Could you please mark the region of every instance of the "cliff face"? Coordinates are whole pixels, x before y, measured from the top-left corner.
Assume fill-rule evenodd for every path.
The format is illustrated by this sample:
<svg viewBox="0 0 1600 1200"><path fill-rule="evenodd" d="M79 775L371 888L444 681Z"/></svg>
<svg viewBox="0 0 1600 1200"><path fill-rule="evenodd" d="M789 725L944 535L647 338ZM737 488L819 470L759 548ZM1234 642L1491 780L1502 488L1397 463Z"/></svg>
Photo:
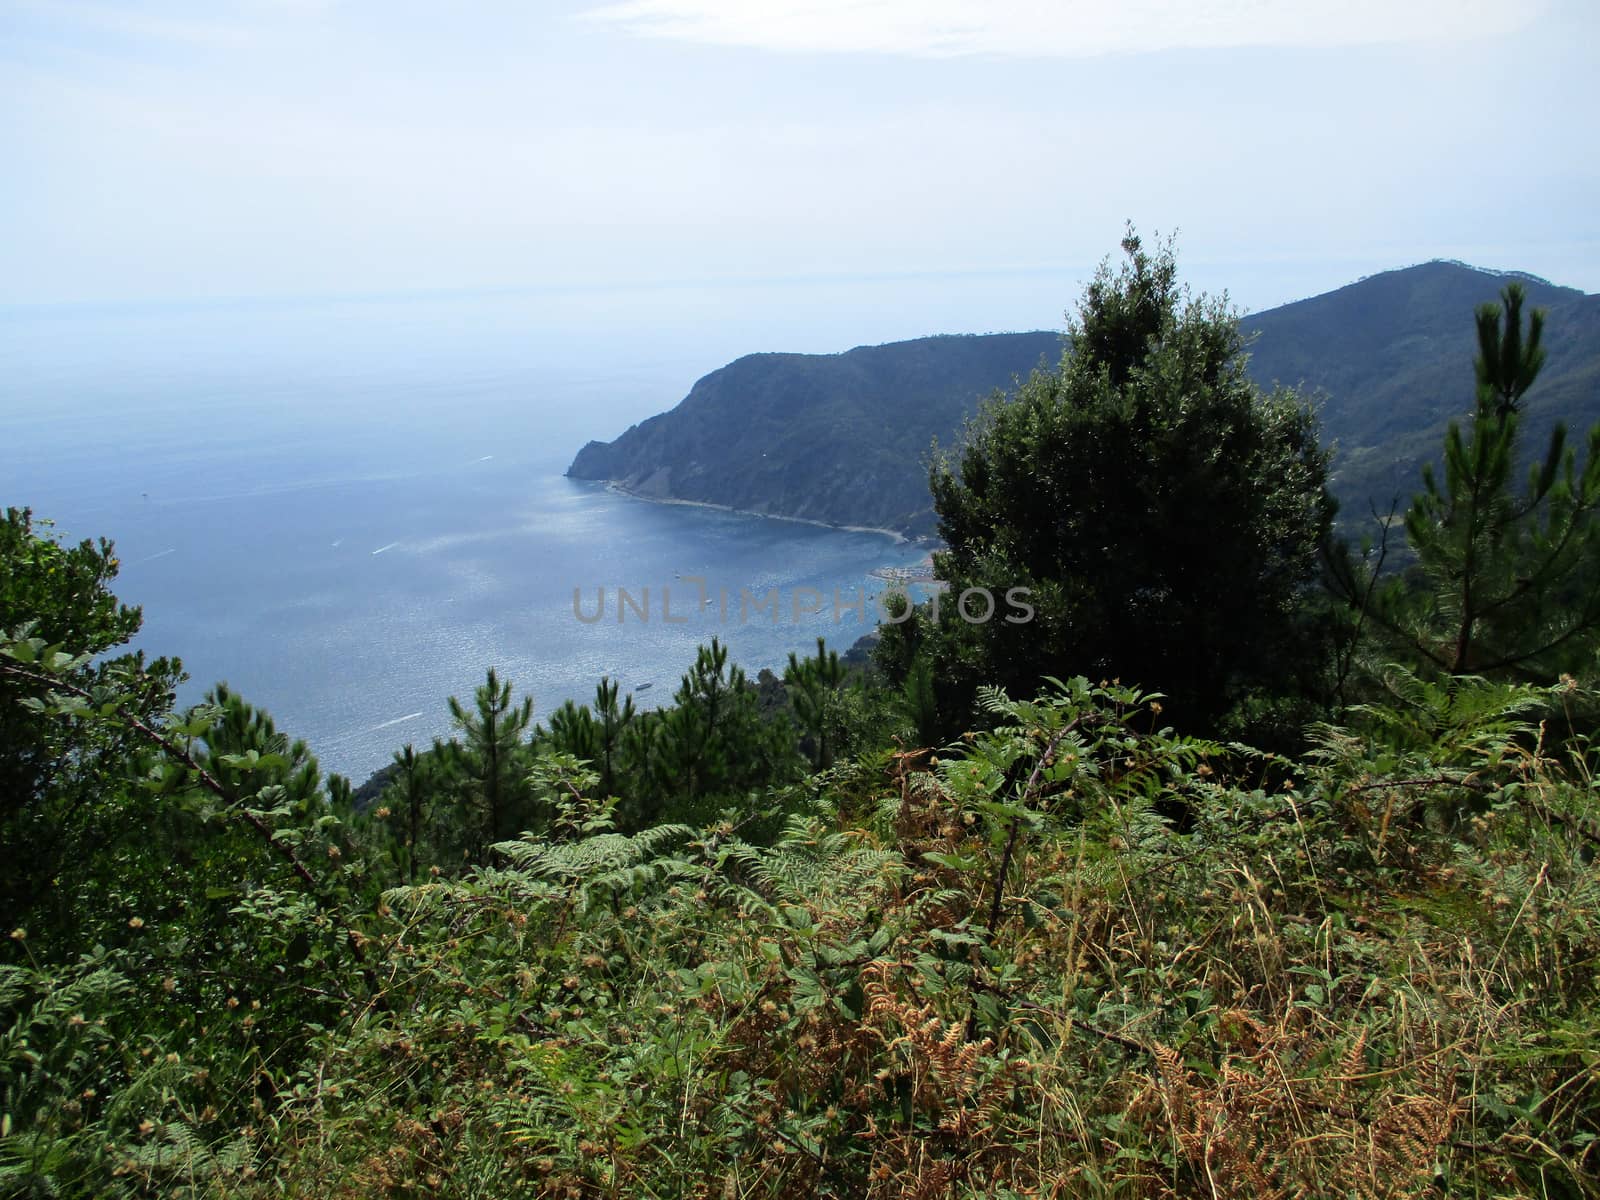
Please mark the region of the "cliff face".
<svg viewBox="0 0 1600 1200"><path fill-rule="evenodd" d="M951 445L980 398L1059 358L1062 339L1052 332L959 337L933 337L828 355L760 354L746 356L702 378L676 408L632 427L612 443L589 442L566 473L573 478L609 480L644 497L708 502L755 512L921 533L933 531L925 466L932 439Z"/></svg>
<svg viewBox="0 0 1600 1200"><path fill-rule="evenodd" d="M611 443L589 442L566 473L573 478L607 480L645 497L709 502L748 511L924 534L935 531L925 469L931 442L952 447L982 398L1009 389L1037 366L1054 367L1064 347L1058 333L930 337L831 355L757 354L742 358L702 378L676 408L632 427ZM1402 508L1419 485L1419 464L1437 457L1447 422L1473 406L1474 307L1497 298L1508 277L1452 263L1430 263L1372 277L1331 293L1252 315L1242 322L1252 340L1250 370L1259 385L1298 385L1319 409L1324 437L1336 445L1334 488L1352 518L1399 497ZM1531 307L1547 307L1547 364L1528 399L1525 445L1539 447L1553 421L1563 418L1576 433L1600 419L1600 298L1524 277Z"/></svg>

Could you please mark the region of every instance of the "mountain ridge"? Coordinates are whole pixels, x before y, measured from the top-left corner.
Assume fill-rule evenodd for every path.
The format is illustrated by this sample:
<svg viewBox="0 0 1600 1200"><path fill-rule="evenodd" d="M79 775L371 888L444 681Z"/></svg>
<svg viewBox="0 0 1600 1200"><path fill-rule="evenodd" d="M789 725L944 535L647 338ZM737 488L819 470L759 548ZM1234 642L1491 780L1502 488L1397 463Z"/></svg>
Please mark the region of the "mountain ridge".
<svg viewBox="0 0 1600 1200"><path fill-rule="evenodd" d="M942 334L818 355L767 351L743 356L700 378L677 406L636 424L610 442L591 441L577 453L567 476L602 481L644 499L681 501L832 525L877 528L915 537L935 532L925 466L932 442L951 447L983 398L1011 388L1032 369L1054 367L1065 347L1059 331L993 334ZM1557 418L1582 429L1600 418L1600 297L1516 271L1492 271L1442 259L1368 276L1329 292L1241 317L1250 355L1248 370L1260 386L1295 385L1318 410L1324 441L1335 446L1332 486L1348 514L1405 502L1418 485L1420 466L1437 453L1447 422L1470 411L1473 396L1474 310L1511 281L1524 283L1530 306L1547 309L1547 365L1529 399L1526 444L1540 444Z"/></svg>

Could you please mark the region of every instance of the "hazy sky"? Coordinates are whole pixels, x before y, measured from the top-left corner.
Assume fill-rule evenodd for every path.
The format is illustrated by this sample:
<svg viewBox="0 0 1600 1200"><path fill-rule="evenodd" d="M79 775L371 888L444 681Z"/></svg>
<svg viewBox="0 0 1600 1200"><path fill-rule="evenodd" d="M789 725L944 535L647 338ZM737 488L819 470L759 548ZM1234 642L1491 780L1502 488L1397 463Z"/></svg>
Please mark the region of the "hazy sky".
<svg viewBox="0 0 1600 1200"><path fill-rule="evenodd" d="M1186 277L1255 309L1317 292L1387 267L1447 256L1600 291L1599 6L1592 0L702 0L546 3L534 0L0 0L0 303L380 292L411 289L810 280L839 276L927 275L958 291L960 279L1050 273L1079 278L1114 247L1128 217L1146 232L1177 230Z"/></svg>

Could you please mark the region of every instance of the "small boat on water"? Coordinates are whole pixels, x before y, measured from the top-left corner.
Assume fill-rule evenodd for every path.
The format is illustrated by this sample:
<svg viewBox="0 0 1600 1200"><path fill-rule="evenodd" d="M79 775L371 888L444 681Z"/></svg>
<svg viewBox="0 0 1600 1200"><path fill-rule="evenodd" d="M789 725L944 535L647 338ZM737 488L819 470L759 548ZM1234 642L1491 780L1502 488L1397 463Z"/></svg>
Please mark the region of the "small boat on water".
<svg viewBox="0 0 1600 1200"><path fill-rule="evenodd" d="M651 682L647 682L637 685L634 690L637 691L642 691L653 687L653 681Z"/></svg>

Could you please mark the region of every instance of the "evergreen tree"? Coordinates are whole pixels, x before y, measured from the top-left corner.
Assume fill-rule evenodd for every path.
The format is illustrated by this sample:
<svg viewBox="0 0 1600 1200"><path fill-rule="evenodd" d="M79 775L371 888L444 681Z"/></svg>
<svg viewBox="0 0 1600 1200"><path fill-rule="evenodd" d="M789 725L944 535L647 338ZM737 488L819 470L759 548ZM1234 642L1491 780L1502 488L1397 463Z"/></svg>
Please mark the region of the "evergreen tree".
<svg viewBox="0 0 1600 1200"><path fill-rule="evenodd" d="M619 683L604 677L597 686L595 706L595 752L590 761L599 774L599 789L602 797L616 796L619 791L619 779L623 766L627 732L637 715L632 695L619 699Z"/></svg>
<svg viewBox="0 0 1600 1200"><path fill-rule="evenodd" d="M1261 392L1249 379L1239 322L1222 301L1191 299L1179 285L1170 243L1151 254L1131 230L1121 243L1127 259L1116 274L1104 263L1069 324L1067 352L1056 370L1034 372L1013 397L992 399L969 428L960 453L935 458L930 481L946 550L934 556L938 576L949 583L938 622L924 622L941 712L963 722L976 684L990 682L1029 695L1043 676L1119 678L1170 694L1172 708L1191 727L1214 727L1224 712L1254 691L1295 693L1308 687L1321 667L1319 648L1303 627L1303 604L1334 509L1325 488L1326 462L1309 409L1290 391ZM1003 603L1012 588L1028 588L1035 616L1026 621ZM996 609L986 618L981 592L959 613L964 592L985 588Z"/></svg>
<svg viewBox="0 0 1600 1200"><path fill-rule="evenodd" d="M1405 530L1417 567L1374 592L1369 615L1405 650L1438 671L1551 681L1562 671L1591 671L1600 639L1600 424L1589 430L1584 467L1580 471L1564 425L1557 423L1519 495L1513 483L1525 397L1545 360L1542 311L1533 311L1523 329L1524 288L1512 282L1502 292L1503 307L1488 303L1477 310L1476 407L1467 432L1452 421L1445 438L1442 482L1431 463L1423 469L1423 487L1405 516ZM1365 603L1366 586L1347 558L1334 574L1341 591L1357 605Z"/></svg>
<svg viewBox="0 0 1600 1200"><path fill-rule="evenodd" d="M674 783L661 765L664 743L663 730L666 714L657 710L642 712L626 729L621 738L622 760L629 765L628 784L619 795L616 817L619 828L630 832L643 829L659 821L668 799L674 790Z"/></svg>
<svg viewBox="0 0 1600 1200"><path fill-rule="evenodd" d="M583 761L592 762L599 751L598 727L588 705L579 705L570 699L565 701L552 713L548 730L542 725L536 726L533 737L535 750L539 752L552 751L569 755Z"/></svg>
<svg viewBox="0 0 1600 1200"><path fill-rule="evenodd" d="M938 743L940 732L940 719L931 663L925 658L919 658L910 666L897 698L899 711L909 728L909 732L918 747L927 747Z"/></svg>
<svg viewBox="0 0 1600 1200"><path fill-rule="evenodd" d="M530 792L527 782L528 754L524 740L532 719L532 698L513 703L511 681L501 682L492 666L486 673L486 683L475 689L474 708L470 711L455 697L449 697L448 708L460 734L442 747L442 759L455 784L467 818L469 855L481 863L489 845L515 837L533 815L528 811Z"/></svg>
<svg viewBox="0 0 1600 1200"><path fill-rule="evenodd" d="M674 695L674 707L663 714L654 766L655 780L661 793L686 800L723 789L734 763L729 758L729 733L737 718L737 707L746 682L742 668L729 664L727 647L715 638L710 645L698 648L696 660Z"/></svg>
<svg viewBox="0 0 1600 1200"><path fill-rule="evenodd" d="M393 756L394 773L392 781L383 793L383 804L398 816L404 834L400 866L406 879L414 885L423 855L422 846L435 789L433 759L426 755L418 755L409 742Z"/></svg>
<svg viewBox="0 0 1600 1200"><path fill-rule="evenodd" d="M674 695L674 705L647 722L635 722L639 731L630 741L638 763L644 764L649 785L646 799L630 806L629 816L646 825L661 820L686 820L692 815L709 816L725 801L736 801L788 774L796 761L788 722L771 722L763 717L757 692L741 668L730 662L727 647L715 638L710 645L698 648L696 660Z"/></svg>
<svg viewBox="0 0 1600 1200"><path fill-rule="evenodd" d="M213 719L203 735L204 745L195 752L196 761L233 797L247 797L270 785L281 808L298 818L321 816L332 809L319 764L306 743L278 731L270 714L250 704L224 684L217 684L205 698Z"/></svg>
<svg viewBox="0 0 1600 1200"><path fill-rule="evenodd" d="M552 715L549 729L536 728L535 741L538 750L567 754L590 765L596 771L599 796L617 796L626 753L626 735L637 714L632 696L620 697L620 684L609 678L602 678L597 686L593 709L566 700Z"/></svg>
<svg viewBox="0 0 1600 1200"><path fill-rule="evenodd" d="M595 802L621 797L623 765L632 759L633 743L629 730L637 716L631 696L619 702L620 685L608 678L602 678L596 689L594 708L567 699L551 716L549 727L535 726L531 748L536 759L570 760L584 766L585 794ZM630 798L617 806L625 823L640 810L644 791L640 779L630 779L627 788ZM563 776L563 789L570 788L579 776Z"/></svg>
<svg viewBox="0 0 1600 1200"><path fill-rule="evenodd" d="M184 677L177 659L146 661L142 653L112 655L140 630L141 610L121 604L110 589L119 565L110 541L64 543L26 508L7 508L0 522L0 846L5 847L7 867L0 875L0 921L32 927L37 937L53 927L75 936L83 920L83 895L109 859L152 854L150 831L160 806L139 783L141 738L123 723L60 720L44 713L55 679L98 695L114 691L130 714L149 726L161 725L171 712L174 690ZM64 656L68 665L41 671L41 657Z"/></svg>
<svg viewBox="0 0 1600 1200"><path fill-rule="evenodd" d="M838 737L836 729L840 717L839 690L845 679L846 671L837 652L828 650L822 637L817 637L817 655L803 659L790 652L784 675L791 706L801 730L808 742L812 766L817 770L824 770L832 765Z"/></svg>

